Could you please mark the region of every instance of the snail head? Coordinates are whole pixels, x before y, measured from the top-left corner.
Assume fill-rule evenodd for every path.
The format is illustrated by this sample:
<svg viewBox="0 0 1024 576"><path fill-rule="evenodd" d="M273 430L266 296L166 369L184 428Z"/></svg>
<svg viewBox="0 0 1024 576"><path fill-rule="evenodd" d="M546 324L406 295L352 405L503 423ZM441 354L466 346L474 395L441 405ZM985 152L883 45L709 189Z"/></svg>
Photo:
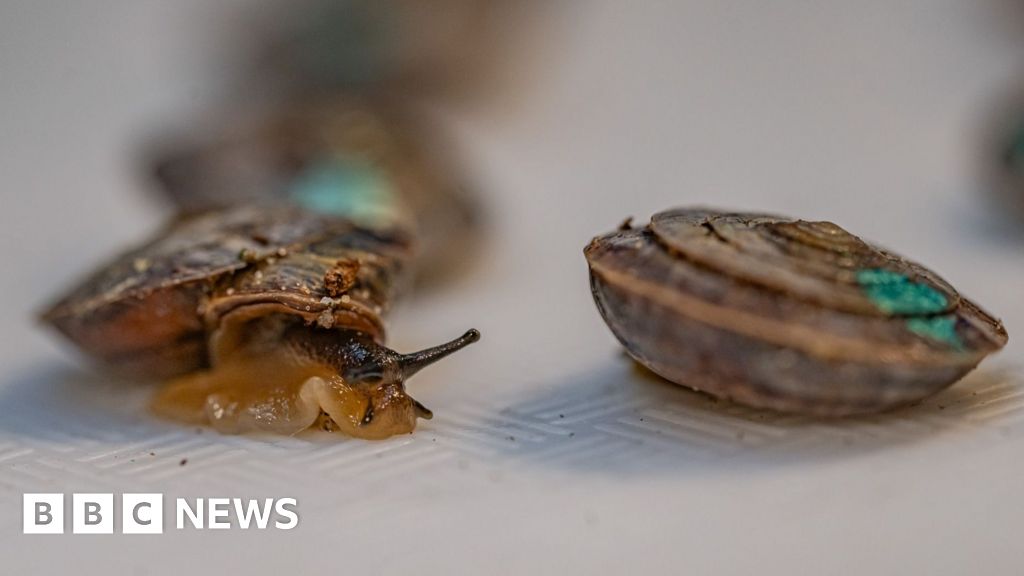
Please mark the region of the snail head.
<svg viewBox="0 0 1024 576"><path fill-rule="evenodd" d="M417 418L431 419L432 412L406 392L405 385L406 380L427 366L479 340L481 334L473 328L460 337L444 344L413 353L401 354L367 339L350 340L335 351L332 363L338 370L343 386L360 398L338 414L328 406L324 408L338 424L351 429L347 430L351 435L368 438L378 438L413 431Z"/></svg>

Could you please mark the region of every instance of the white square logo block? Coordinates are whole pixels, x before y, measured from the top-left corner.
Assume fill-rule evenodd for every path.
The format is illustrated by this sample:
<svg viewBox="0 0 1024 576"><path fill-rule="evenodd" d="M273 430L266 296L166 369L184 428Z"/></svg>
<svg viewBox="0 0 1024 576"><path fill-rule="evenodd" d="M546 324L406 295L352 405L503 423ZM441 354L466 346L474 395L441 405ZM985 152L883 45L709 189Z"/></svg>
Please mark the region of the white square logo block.
<svg viewBox="0 0 1024 576"><path fill-rule="evenodd" d="M122 534L163 534L163 495L158 493L140 493L136 494L126 493L122 495Z"/></svg>
<svg viewBox="0 0 1024 576"><path fill-rule="evenodd" d="M23 534L62 534L64 530L64 518L63 513L64 495L51 493L25 493L23 497Z"/></svg>
<svg viewBox="0 0 1024 576"><path fill-rule="evenodd" d="M113 494L91 493L74 493L72 501L72 531L76 534L112 534L114 530L114 501Z"/></svg>

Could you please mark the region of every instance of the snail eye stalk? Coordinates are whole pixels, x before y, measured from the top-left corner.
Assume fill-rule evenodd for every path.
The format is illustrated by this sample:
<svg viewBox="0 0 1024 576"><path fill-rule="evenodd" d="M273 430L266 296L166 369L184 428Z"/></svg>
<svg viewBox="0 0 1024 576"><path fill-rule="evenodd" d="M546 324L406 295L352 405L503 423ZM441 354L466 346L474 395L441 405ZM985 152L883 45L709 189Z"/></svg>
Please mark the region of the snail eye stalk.
<svg viewBox="0 0 1024 576"><path fill-rule="evenodd" d="M413 398L413 406L417 416L426 420L429 420L433 418L433 413L421 403Z"/></svg>
<svg viewBox="0 0 1024 576"><path fill-rule="evenodd" d="M423 368L440 360L480 339L479 331L472 329L455 340L417 352L406 354L400 354L382 346L372 345L370 353L360 359L353 365L345 365L344 376L347 381L353 383L368 383L379 382L384 380L402 382L419 372Z"/></svg>
<svg viewBox="0 0 1024 576"><path fill-rule="evenodd" d="M447 343L410 354L400 354L396 358L403 380L412 376L425 367L467 346L480 340L480 332L475 329L471 329L462 336Z"/></svg>

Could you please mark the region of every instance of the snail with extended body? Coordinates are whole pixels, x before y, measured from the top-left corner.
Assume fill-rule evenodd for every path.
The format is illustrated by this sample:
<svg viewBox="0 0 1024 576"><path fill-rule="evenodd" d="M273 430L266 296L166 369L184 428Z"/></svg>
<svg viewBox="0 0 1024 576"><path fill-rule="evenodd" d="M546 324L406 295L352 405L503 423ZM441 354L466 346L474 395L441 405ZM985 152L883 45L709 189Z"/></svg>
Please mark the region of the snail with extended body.
<svg viewBox="0 0 1024 576"><path fill-rule="evenodd" d="M381 316L421 262L422 239L430 235L457 238L467 225L458 195L401 148L389 147L388 132L375 123L376 133L354 130L351 123L325 122L339 111L326 109L309 122L274 122L244 138L198 151L174 162L173 174L161 174L187 212L151 242L116 259L45 312L44 318L88 354L121 373L174 379L158 394L155 406L160 413L188 422L207 422L226 433L259 430L290 434L315 425L368 439L413 431L417 417L430 418L430 412L406 394L403 381L424 366L480 338L474 329L451 343L406 356L385 348ZM375 144L365 149L346 145L369 138ZM432 210L418 212L412 208L432 203ZM439 230L436 223L447 219L452 225ZM443 254L436 240L431 253Z"/></svg>

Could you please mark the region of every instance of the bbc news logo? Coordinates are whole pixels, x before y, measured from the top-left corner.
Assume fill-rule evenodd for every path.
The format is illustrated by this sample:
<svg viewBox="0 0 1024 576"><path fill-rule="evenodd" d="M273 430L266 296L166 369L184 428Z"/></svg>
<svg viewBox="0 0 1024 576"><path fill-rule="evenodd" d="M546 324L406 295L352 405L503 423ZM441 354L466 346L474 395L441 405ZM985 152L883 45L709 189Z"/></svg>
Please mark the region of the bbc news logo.
<svg viewBox="0 0 1024 576"><path fill-rule="evenodd" d="M269 529L290 530L298 525L297 501L293 498L242 499L238 498L176 498L174 502L176 530L193 529ZM71 531L75 534L114 534L116 514L114 493L74 493L71 499ZM120 500L120 534L162 534L164 530L164 495L157 493L123 493ZM66 525L65 493L33 493L23 495L23 534L64 534Z"/></svg>

